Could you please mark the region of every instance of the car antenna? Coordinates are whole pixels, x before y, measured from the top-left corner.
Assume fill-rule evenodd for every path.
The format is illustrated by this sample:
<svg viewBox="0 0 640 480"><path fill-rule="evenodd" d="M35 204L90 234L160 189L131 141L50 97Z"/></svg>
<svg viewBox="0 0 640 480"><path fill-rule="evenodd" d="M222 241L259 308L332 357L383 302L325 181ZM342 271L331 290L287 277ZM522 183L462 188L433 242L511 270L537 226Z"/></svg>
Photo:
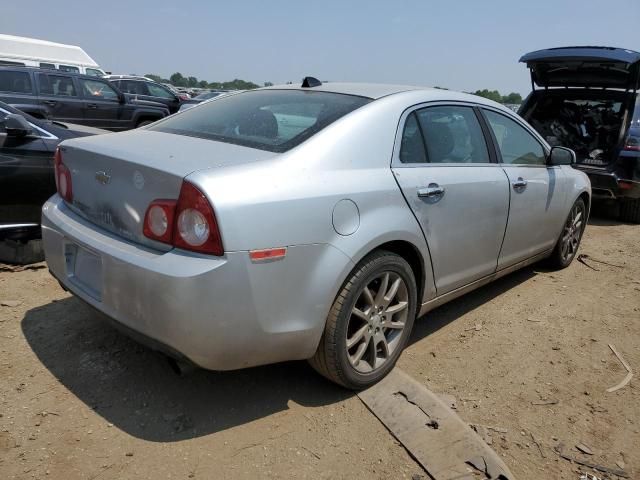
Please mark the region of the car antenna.
<svg viewBox="0 0 640 480"><path fill-rule="evenodd" d="M321 81L314 77L306 76L308 77L304 77L301 87L306 88L317 87L322 85Z"/></svg>

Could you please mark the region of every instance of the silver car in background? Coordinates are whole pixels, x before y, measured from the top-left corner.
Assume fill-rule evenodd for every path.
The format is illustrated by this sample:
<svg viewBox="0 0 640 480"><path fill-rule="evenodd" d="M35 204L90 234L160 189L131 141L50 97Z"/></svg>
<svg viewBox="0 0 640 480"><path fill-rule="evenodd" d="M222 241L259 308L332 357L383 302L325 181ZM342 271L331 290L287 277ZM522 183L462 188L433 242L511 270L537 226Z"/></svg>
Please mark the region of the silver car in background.
<svg viewBox="0 0 640 480"><path fill-rule="evenodd" d="M589 211L591 192L587 176L571 167L574 152L560 147L551 148L533 129L509 109L479 97L444 90L373 84L324 84L308 77L302 86L271 87L224 97L134 131L62 142L56 158L57 194L43 206L43 239L49 270L67 289L152 346L207 369L228 370L288 360L309 359L312 366L329 379L350 388L365 388L388 374L408 341L415 318L443 303L503 275L547 257L558 268L566 267L576 254Z"/></svg>

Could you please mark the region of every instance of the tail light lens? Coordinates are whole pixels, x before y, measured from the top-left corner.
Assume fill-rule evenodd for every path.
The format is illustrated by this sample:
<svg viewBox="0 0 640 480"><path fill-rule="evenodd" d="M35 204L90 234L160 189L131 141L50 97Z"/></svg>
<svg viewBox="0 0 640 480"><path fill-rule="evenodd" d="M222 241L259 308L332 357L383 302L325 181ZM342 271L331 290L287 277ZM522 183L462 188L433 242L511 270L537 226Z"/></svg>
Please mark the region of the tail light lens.
<svg viewBox="0 0 640 480"><path fill-rule="evenodd" d="M61 150L57 147L54 157L54 167L56 187L59 194L65 201L71 203L73 199L71 173L67 166L63 163Z"/></svg>
<svg viewBox="0 0 640 480"><path fill-rule="evenodd" d="M221 256L224 252L220 234L213 209L204 194L192 184L185 181L182 185L178 200L154 200L147 209L144 221L143 232L146 237L187 250Z"/></svg>
<svg viewBox="0 0 640 480"><path fill-rule="evenodd" d="M176 204L176 200L155 200L149 206L146 212L144 221L143 232L146 237L165 243L172 244L173 226L174 216Z"/></svg>
<svg viewBox="0 0 640 480"><path fill-rule="evenodd" d="M220 234L213 209L204 194L189 182L183 182L176 208L176 218L173 241L175 246L189 250L216 255L222 255L224 251L222 245Z"/></svg>
<svg viewBox="0 0 640 480"><path fill-rule="evenodd" d="M625 142L624 149L624 150L631 151L640 151L640 136L631 135L630 134Z"/></svg>

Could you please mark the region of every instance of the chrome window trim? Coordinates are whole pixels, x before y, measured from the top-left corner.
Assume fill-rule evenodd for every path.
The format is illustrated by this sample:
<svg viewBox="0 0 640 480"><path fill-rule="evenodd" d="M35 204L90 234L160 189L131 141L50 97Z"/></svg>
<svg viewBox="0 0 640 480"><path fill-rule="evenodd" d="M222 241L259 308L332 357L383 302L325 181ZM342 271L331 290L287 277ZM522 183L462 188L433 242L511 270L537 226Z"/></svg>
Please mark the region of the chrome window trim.
<svg viewBox="0 0 640 480"><path fill-rule="evenodd" d="M403 163L400 159L400 149L402 141L402 137L407 117L414 112L427 107L448 106L454 106L474 108L475 107L482 107L482 104L473 103L473 102L437 100L437 101L424 102L411 106L404 110L399 120L395 138L391 164L391 168L426 168L449 167L499 167L502 165L498 162L466 163L450 162L444 163L432 163L428 162L422 163ZM488 150L492 147L484 140Z"/></svg>
<svg viewBox="0 0 640 480"><path fill-rule="evenodd" d="M58 140L58 137L47 131L30 122L28 122L31 127L37 131L40 132L40 135L35 135L36 138L49 139L54 140ZM8 115L12 113L0 107L0 112L2 112Z"/></svg>

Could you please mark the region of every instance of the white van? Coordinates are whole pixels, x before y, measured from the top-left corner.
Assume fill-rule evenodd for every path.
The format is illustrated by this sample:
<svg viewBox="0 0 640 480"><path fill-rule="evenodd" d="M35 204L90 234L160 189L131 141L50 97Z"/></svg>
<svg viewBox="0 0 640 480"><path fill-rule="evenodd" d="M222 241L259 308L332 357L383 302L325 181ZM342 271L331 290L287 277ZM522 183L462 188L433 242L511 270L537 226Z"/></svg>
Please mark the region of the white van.
<svg viewBox="0 0 640 480"><path fill-rule="evenodd" d="M96 76L101 76L106 74L93 59L80 47L24 37L0 34L0 65L27 66L62 70L60 71L79 73Z"/></svg>

